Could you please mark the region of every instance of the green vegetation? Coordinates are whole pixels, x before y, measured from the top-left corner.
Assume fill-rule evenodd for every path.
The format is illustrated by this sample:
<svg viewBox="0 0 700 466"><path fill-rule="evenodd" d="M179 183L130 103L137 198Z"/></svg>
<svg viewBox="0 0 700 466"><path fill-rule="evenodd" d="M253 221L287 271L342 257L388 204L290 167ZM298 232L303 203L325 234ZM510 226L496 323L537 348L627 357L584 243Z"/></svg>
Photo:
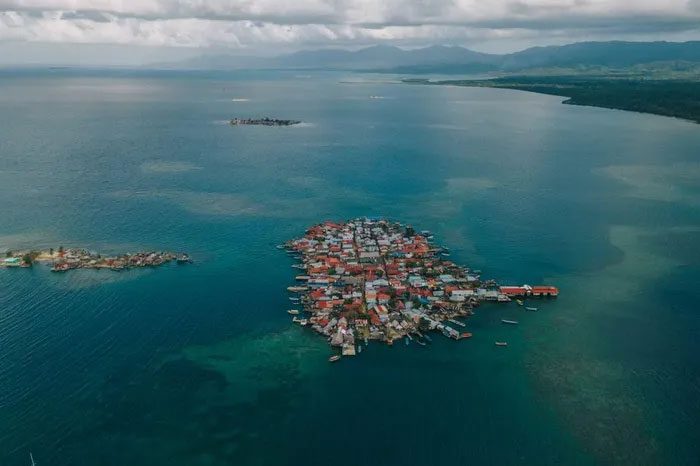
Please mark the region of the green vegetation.
<svg viewBox="0 0 700 466"><path fill-rule="evenodd" d="M645 79L636 77L604 75L602 76L581 75L567 76L512 76L482 80L453 80L432 82L428 84L502 88L520 90L569 97L563 103L575 105L591 106L640 112L681 118L700 123L700 79Z"/></svg>

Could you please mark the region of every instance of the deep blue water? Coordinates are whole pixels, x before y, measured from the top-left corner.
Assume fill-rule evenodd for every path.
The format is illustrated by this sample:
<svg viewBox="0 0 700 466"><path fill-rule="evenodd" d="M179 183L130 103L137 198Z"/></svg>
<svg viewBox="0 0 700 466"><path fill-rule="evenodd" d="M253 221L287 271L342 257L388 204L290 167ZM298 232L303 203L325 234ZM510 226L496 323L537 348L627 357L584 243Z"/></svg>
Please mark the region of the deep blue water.
<svg viewBox="0 0 700 466"><path fill-rule="evenodd" d="M700 405L700 289L700 126L674 119L609 110L561 105L559 98L505 90L415 86L380 81L376 76L280 73L202 74L103 72L4 72L0 78L0 248L79 246L110 253L152 248L189 251L197 262L191 266L119 273L88 271L56 275L39 265L30 270L0 270L0 465L27 465L30 449L40 465L182 465L669 464L698 464ZM436 337L431 347L372 345L355 359L328 365L329 349L320 337L290 326L285 289L294 275L290 260L273 246L302 233L310 223L364 215L383 215L434 231L455 259L505 283L553 282L563 295L525 316L516 305L482 306L468 324L475 338L457 343ZM304 120L303 126L286 128L228 127L227 118L265 115ZM518 327L500 325L503 317L518 317ZM508 339L509 348L494 348L495 339Z"/></svg>

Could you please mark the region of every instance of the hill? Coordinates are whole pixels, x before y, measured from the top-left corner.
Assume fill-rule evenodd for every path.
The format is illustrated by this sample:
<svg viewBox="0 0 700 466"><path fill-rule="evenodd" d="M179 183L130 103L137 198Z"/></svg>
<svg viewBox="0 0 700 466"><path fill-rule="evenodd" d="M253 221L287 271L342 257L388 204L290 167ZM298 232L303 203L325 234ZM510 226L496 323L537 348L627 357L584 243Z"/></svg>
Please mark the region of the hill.
<svg viewBox="0 0 700 466"><path fill-rule="evenodd" d="M267 58L224 55L206 55L182 62L158 65L167 68L205 69L300 69L347 70L394 73L448 73L459 74L477 72L512 72L538 68L561 67L586 67L597 66L619 68L657 62L700 62L700 42L614 42L583 42L560 46L534 47L518 52L502 55L481 53L457 46L434 46L416 49L403 49L393 46L379 45L353 51L340 49L305 50L290 54Z"/></svg>

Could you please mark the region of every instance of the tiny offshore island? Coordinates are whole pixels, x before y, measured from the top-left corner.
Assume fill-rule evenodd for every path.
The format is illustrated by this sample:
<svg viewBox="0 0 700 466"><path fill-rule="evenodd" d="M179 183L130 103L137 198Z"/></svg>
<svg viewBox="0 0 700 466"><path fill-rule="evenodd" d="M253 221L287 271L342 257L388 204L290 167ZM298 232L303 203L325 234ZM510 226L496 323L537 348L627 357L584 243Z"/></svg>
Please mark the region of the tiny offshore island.
<svg viewBox="0 0 700 466"><path fill-rule="evenodd" d="M179 264L191 263L191 259L187 254L167 252L140 252L115 256L103 256L85 249L60 247L55 250L51 248L47 250L29 250L7 251L4 258L0 262L0 267L30 267L35 263L46 263L51 265L51 270L55 272L63 272L75 269L107 269L117 271L143 267L154 267L175 261Z"/></svg>
<svg viewBox="0 0 700 466"><path fill-rule="evenodd" d="M246 125L251 126L291 126L301 124L302 122L298 120L280 119L275 119L264 117L265 118L252 119L238 118L234 118L230 120L230 126L244 126Z"/></svg>
<svg viewBox="0 0 700 466"><path fill-rule="evenodd" d="M342 356L353 356L372 340L382 341L390 345L404 337L407 346L412 340L423 346L432 341L427 332L437 331L454 340L470 338L472 333L458 330L454 327L466 327L465 323L457 319L473 315L474 309L483 301L506 303L513 299L527 311L536 311L537 307L525 306L524 298L558 297L559 289L549 285L500 286L493 280L481 280L480 271L460 266L449 260L449 251L432 243L433 235L427 231L417 232L410 226L381 219L358 218L342 223L326 222L309 228L304 236L279 246L300 261L292 266L305 272L297 277L298 285L288 287L288 291L296 295L288 298L300 308L287 310L294 322L312 329L328 338L330 345L341 348ZM502 319L503 324L517 324L517 321ZM336 354L330 357L331 362L339 360L341 355ZM507 346L507 342L496 341L495 346ZM298 317L303 312L309 316Z"/></svg>

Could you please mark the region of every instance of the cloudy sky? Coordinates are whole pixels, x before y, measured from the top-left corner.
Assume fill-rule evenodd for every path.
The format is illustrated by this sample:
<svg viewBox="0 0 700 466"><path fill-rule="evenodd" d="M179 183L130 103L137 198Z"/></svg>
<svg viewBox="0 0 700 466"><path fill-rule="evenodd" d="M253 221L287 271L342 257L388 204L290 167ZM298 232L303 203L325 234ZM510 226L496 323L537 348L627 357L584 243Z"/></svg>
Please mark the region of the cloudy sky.
<svg viewBox="0 0 700 466"><path fill-rule="evenodd" d="M583 40L700 40L700 0L0 0L0 63L68 63L81 62L134 64L192 56L200 53L272 54L304 48L337 47L351 48L380 43L411 47L435 44L463 45L480 51L499 52L514 51L534 45L562 44Z"/></svg>

